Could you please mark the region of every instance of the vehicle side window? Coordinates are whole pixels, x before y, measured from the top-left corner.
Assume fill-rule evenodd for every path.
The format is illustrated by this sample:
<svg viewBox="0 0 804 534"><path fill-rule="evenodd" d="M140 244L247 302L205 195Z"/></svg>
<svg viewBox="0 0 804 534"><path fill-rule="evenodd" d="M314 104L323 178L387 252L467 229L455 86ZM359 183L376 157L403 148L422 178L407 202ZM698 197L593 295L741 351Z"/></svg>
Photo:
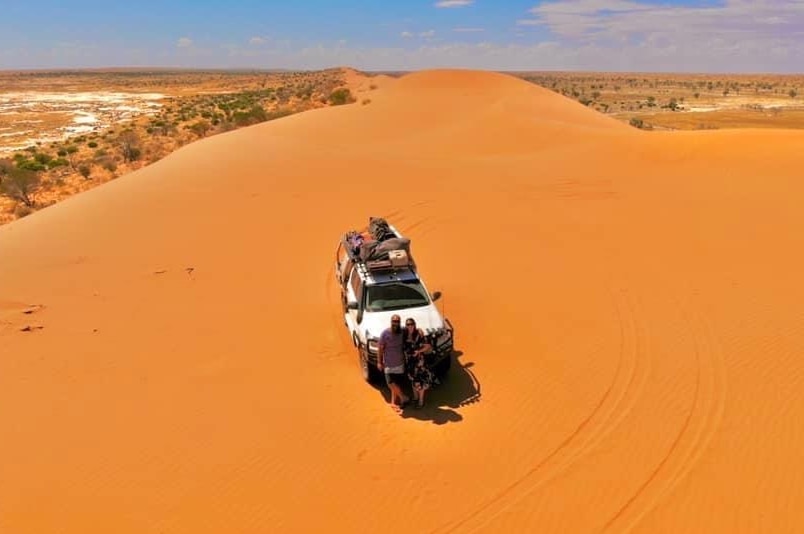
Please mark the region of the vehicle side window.
<svg viewBox="0 0 804 534"><path fill-rule="evenodd" d="M360 292L360 278L356 268L353 267L350 280L350 285L353 291L355 298L359 300Z"/></svg>

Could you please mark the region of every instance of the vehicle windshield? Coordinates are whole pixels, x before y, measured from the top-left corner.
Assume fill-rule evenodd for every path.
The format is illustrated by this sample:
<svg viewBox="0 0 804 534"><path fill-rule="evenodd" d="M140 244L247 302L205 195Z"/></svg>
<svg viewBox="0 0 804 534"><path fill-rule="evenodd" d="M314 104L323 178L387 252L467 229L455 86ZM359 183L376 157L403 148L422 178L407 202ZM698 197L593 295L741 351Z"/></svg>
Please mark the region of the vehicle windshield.
<svg viewBox="0 0 804 534"><path fill-rule="evenodd" d="M419 282L414 281L410 282L398 282L367 287L366 304L366 310L373 312L385 311L424 306L429 304L429 299L422 285Z"/></svg>

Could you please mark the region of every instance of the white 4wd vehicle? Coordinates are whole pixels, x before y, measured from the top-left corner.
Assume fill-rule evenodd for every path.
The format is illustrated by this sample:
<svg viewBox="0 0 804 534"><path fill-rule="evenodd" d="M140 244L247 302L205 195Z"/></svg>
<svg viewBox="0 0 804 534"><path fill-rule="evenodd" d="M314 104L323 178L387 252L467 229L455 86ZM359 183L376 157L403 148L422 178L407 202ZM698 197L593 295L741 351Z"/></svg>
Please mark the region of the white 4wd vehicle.
<svg viewBox="0 0 804 534"><path fill-rule="evenodd" d="M344 320L358 353L360 367L364 380L372 383L381 375L377 368L377 343L382 331L390 326L391 317L395 314L400 315L403 325L406 318L414 318L418 328L424 332L434 350L424 358L439 380L443 380L451 365L454 329L449 321L441 315L434 303L441 296L440 291L430 294L419 276L410 253L410 242L383 219L371 217L368 231L360 233L352 231L344 235L336 251L335 275L340 289Z"/></svg>

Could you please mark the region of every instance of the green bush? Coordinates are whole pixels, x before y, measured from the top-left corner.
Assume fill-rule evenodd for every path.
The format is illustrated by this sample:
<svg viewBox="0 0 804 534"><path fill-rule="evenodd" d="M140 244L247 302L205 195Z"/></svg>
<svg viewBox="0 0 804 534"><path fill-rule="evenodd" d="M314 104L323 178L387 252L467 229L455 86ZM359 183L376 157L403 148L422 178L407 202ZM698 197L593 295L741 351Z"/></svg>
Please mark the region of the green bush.
<svg viewBox="0 0 804 534"><path fill-rule="evenodd" d="M34 155L34 159L39 163L46 165L54 158L48 154L39 152Z"/></svg>
<svg viewBox="0 0 804 534"><path fill-rule="evenodd" d="M629 124L634 127L641 129L644 128L644 121L641 119L635 117L630 119Z"/></svg>
<svg viewBox="0 0 804 534"><path fill-rule="evenodd" d="M329 96L328 102L332 105L342 105L355 102L355 99L348 88L341 88L333 91Z"/></svg>
<svg viewBox="0 0 804 534"><path fill-rule="evenodd" d="M60 157L51 161L48 165L50 169L56 168L61 166L65 166L69 165L69 161L67 159L63 158Z"/></svg>
<svg viewBox="0 0 804 534"><path fill-rule="evenodd" d="M18 160L17 165L19 169L35 172L45 171L46 167L45 165L35 160L22 159L24 160Z"/></svg>

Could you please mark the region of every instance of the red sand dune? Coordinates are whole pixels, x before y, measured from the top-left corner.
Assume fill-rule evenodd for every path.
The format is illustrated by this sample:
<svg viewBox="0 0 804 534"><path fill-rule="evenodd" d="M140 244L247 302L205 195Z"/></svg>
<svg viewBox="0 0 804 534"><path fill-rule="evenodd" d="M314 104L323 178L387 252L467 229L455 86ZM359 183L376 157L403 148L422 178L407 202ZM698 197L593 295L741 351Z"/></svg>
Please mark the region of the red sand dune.
<svg viewBox="0 0 804 534"><path fill-rule="evenodd" d="M372 103L317 110L199 141L151 166L0 228L0 532L14 533L393 532L801 532L804 461L803 211L800 154L804 134L788 131L640 132L522 80L500 74L447 70L413 73L370 92ZM333 272L334 247L344 231L366 225L369 216L384 216L412 239L412 250L431 290L441 290L446 314L456 327L458 355L448 382L432 393L424 410L395 414L386 403L387 392L361 383L354 349L343 327Z"/></svg>

